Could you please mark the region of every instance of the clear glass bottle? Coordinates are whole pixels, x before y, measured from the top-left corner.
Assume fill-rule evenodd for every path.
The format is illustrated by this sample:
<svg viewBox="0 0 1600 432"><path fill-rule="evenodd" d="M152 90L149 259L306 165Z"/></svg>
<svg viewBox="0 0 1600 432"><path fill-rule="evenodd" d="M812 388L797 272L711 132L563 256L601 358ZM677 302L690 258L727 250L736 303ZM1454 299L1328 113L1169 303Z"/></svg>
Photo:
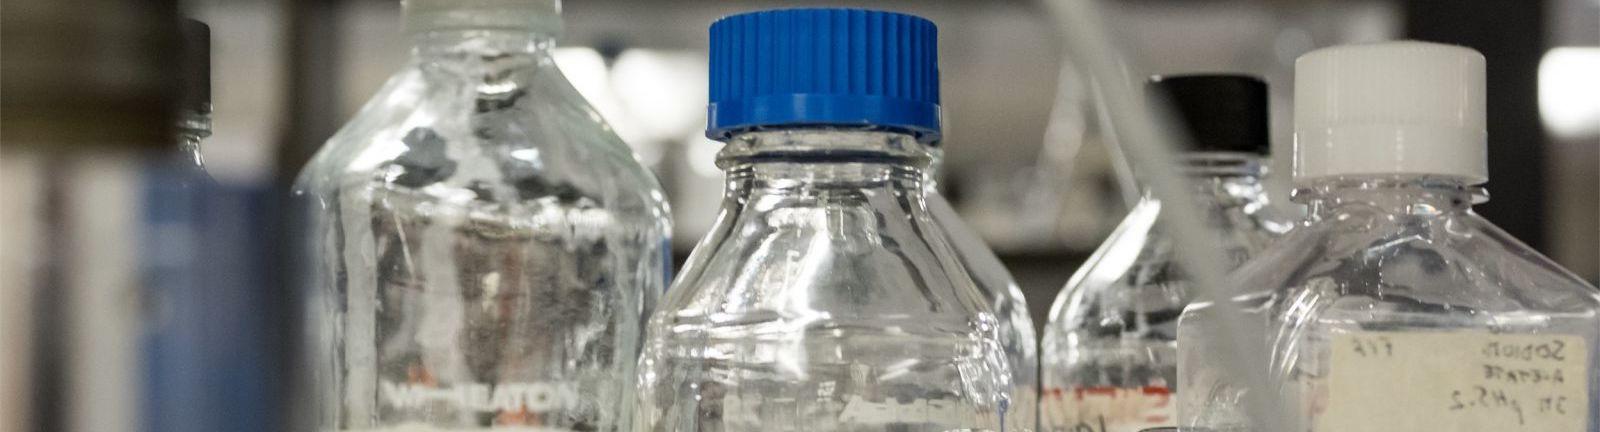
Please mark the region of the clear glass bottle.
<svg viewBox="0 0 1600 432"><path fill-rule="evenodd" d="M1010 364L1001 346L998 320L930 211L925 177L931 158L927 144L937 141L940 126L934 24L904 14L848 9L791 9L733 15L711 25L711 118L708 136L727 142L717 158L729 181L718 222L694 251L651 323L639 373L638 431L864 431L1027 430L1033 423L1011 408L1014 397ZM776 46L769 55L739 57L768 42Z"/></svg>
<svg viewBox="0 0 1600 432"><path fill-rule="evenodd" d="M966 269L984 298L989 299L990 305L998 320L1000 343L1011 364L1012 384L1017 391L1012 400L1011 409L1033 427L1038 411L1038 348L1035 328L1023 293L1001 260L982 238L965 223L946 199L938 193L937 172L942 165L943 151L940 146L928 146L933 161L925 173L924 185L927 189L926 199L928 210L936 224L949 236L948 240L958 259Z"/></svg>
<svg viewBox="0 0 1600 432"><path fill-rule="evenodd" d="M1164 216L1161 202L1147 189L1127 217L1069 281L1054 302L1044 332L1042 410L1041 426L1043 430L1126 432L1177 424L1176 403L1178 358L1177 329L1179 314L1197 295L1178 266L1169 236L1163 235L1158 220ZM1149 87L1152 93L1165 97L1193 139L1182 159L1196 202L1203 207L1209 225L1220 232L1226 243L1216 246L1234 266L1243 263L1289 229L1295 219L1271 206L1262 178L1269 148L1266 83L1252 77L1237 75L1188 75L1155 78Z"/></svg>
<svg viewBox="0 0 1600 432"><path fill-rule="evenodd" d="M1276 422L1295 431L1494 431L1591 432L1600 430L1600 371L1595 362L1600 340L1600 292L1472 212L1471 205L1487 198L1479 184L1487 181L1484 122L1484 57L1467 48L1417 42L1396 42L1328 48L1305 55L1296 64L1296 199L1310 206L1311 218L1230 278L1247 294L1233 299L1237 315L1224 314L1218 304L1196 304L1184 313L1180 326L1180 380L1196 390L1186 392L1180 409L1184 424L1218 430L1261 430L1269 419L1246 415L1245 404L1277 398ZM1249 380L1217 362L1224 337L1264 345L1270 352L1269 388L1245 388ZM1218 335L1218 320L1233 320L1238 332Z"/></svg>
<svg viewBox="0 0 1600 432"><path fill-rule="evenodd" d="M664 287L668 262L669 213L656 180L555 66L550 54L559 25L559 4L553 0L410 0L404 3L407 31L413 42L413 59L308 163L294 189L308 216L311 353L313 415L322 430L624 430L630 428L628 402L644 319Z"/></svg>

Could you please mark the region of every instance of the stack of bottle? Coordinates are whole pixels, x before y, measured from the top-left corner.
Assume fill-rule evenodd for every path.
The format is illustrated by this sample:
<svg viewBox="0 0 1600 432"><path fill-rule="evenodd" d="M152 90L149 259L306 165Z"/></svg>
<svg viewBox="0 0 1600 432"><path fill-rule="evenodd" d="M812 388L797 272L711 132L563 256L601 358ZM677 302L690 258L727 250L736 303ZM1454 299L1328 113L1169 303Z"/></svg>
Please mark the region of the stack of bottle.
<svg viewBox="0 0 1600 432"><path fill-rule="evenodd" d="M1294 182L1310 216L1279 212L1262 185L1268 144L1265 83L1243 75L1160 76L1148 88L1190 137L1181 167L1201 208L1173 208L1149 192L1055 300L1039 351L1022 294L993 252L968 230L933 186L943 145L936 28L931 21L905 14L851 9L790 9L732 15L711 24L709 137L726 143L716 160L727 178L720 215L669 288L668 212L657 182L553 65L550 53L561 22L556 0L408 0L404 6L413 59L306 167L296 189L305 241L302 283L309 288L307 411L319 430L380 431L556 430L645 431L1132 431L1178 426L1200 430L1254 430L1264 412L1305 431L1526 430L1576 432L1599 430L1600 293L1472 213L1486 179L1482 57L1465 48L1412 42L1336 47L1310 53L1298 62ZM1176 262L1162 220L1199 217L1226 241L1213 247L1235 268L1226 287L1196 287ZM1242 371L1217 364L1219 348L1258 345L1272 370ZM1274 388L1249 388L1243 372L1264 374ZM1215 320L1237 321L1241 334L1216 334Z"/></svg>

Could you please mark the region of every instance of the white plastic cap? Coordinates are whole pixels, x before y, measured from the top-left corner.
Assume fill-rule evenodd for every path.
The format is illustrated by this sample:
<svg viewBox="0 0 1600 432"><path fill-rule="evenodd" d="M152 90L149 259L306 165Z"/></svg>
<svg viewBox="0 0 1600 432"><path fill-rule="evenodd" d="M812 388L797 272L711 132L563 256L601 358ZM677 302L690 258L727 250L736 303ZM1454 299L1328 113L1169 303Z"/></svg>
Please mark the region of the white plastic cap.
<svg viewBox="0 0 1600 432"><path fill-rule="evenodd" d="M1485 58L1470 48L1425 42L1403 41L1324 48L1301 56L1296 63L1294 177L1297 183L1328 176L1406 174L1450 176L1476 184L1488 181L1486 149L1485 106Z"/></svg>
<svg viewBox="0 0 1600 432"><path fill-rule="evenodd" d="M561 0L402 0L406 32L415 34L437 31L464 30L502 30L557 34L561 29Z"/></svg>

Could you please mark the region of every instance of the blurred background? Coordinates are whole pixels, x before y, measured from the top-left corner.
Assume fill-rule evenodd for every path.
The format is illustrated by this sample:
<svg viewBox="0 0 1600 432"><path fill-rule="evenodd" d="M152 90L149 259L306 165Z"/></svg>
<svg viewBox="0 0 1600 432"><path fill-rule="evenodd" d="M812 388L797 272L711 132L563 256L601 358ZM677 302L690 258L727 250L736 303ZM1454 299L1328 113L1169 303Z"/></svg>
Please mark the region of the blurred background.
<svg viewBox="0 0 1600 432"><path fill-rule="evenodd" d="M565 3L566 30L556 56L561 69L658 175L669 194L675 218L674 247L680 262L711 223L721 197L721 173L712 162L721 145L703 138L706 92L706 27L719 16L751 9L800 6L857 6L911 12L939 24L947 155L941 185L961 214L998 252L1025 291L1035 322L1044 324L1050 303L1070 275L1120 220L1137 195L1096 107L1093 87L1069 68L1043 4L1024 0L856 1L570 0ZM1291 208L1288 182L1294 59L1309 50L1338 44L1408 38L1470 46L1487 55L1491 199L1477 211L1589 281L1600 279L1600 36L1600 0L1104 0L1131 78L1190 72L1243 72L1261 76L1271 84L1275 159L1270 171L1275 200ZM200 149L211 177L225 187L248 191L230 215L270 213L272 196L281 193L307 159L409 57L397 0L189 0L184 2L5 0L0 66L4 66L5 158L17 161L17 149L44 140L35 129L93 142L96 130L153 120L108 116L68 129L35 128L41 105L116 114L143 103L164 105L162 75L179 73L175 68L142 66L131 57L146 39L117 39L117 35L150 33L120 24L145 15L179 13L210 24L211 134ZM0 294L0 333L8 350L46 354L0 357L0 395L27 394L30 379L50 381L52 358L49 331L51 311L28 307L40 300L10 284ZM255 268L260 280L232 298L242 310L262 311L252 333L227 334L232 338L285 339L292 299L273 281L274 260ZM31 164L5 164L5 203L14 210L25 201ZM109 105L104 98L76 97L94 88L83 83L152 83ZM0 401L0 432L22 429L24 411L14 399ZM6 272L17 272L32 246L16 237L5 237ZM96 61L65 75L34 67L56 58ZM283 230L266 220L260 232L239 240L267 245ZM88 27L61 26L87 10L96 11ZM272 358L270 344L237 354ZM18 215L6 212L0 226L22 223ZM32 394L30 401L52 400L52 394ZM263 378L243 373L241 382ZM46 425L42 430L80 430ZM265 419L256 428L273 430Z"/></svg>

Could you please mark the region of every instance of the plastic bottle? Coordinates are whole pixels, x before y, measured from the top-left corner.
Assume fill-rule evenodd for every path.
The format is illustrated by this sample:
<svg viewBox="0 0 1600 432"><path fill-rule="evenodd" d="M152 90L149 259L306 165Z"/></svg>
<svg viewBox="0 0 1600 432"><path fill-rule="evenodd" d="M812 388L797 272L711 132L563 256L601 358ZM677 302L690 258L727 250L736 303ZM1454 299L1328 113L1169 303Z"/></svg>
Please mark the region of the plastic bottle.
<svg viewBox="0 0 1600 432"><path fill-rule="evenodd" d="M1176 424L1177 360L1177 318L1185 306L1196 297L1175 260L1170 239L1161 232L1158 219L1172 216L1147 189L1122 223L1073 276L1055 300L1044 332L1042 410L1043 430L1125 432ZM1154 102L1168 102L1192 139L1183 154L1186 172L1209 225L1224 233L1227 243L1216 247L1236 265L1253 256L1293 225L1292 217L1272 210L1262 179L1269 149L1266 83L1244 75L1183 75L1154 78L1148 87Z"/></svg>
<svg viewBox="0 0 1600 432"><path fill-rule="evenodd" d="M794 9L741 14L721 19L711 26L711 103L708 136L728 143L717 158L729 181L718 223L697 247L651 322L639 373L638 431L720 430L819 431L1028 429L1033 422L1011 408L1017 393L1000 339L998 320L928 208L929 189L923 184L940 128L935 25L924 19L896 13L847 9Z"/></svg>
<svg viewBox="0 0 1600 432"><path fill-rule="evenodd" d="M1251 430L1264 420L1244 415L1240 405L1273 396L1282 401L1281 420L1297 431L1495 431L1592 432L1598 430L1600 368L1594 363L1600 334L1600 292L1472 212L1471 205L1487 198L1480 185L1487 182L1484 57L1469 48L1420 42L1392 42L1327 48L1304 55L1296 63L1295 173L1296 199L1310 206L1311 218L1231 277L1245 294L1234 298L1244 316L1223 316L1214 304L1196 304L1184 313L1180 327L1180 380L1185 389L1180 411L1184 424L1220 430ZM1218 341L1229 337L1264 343L1271 357L1268 381L1277 388L1243 388L1248 377L1231 376L1207 360ZM1205 320L1236 319L1242 334L1212 334Z"/></svg>
<svg viewBox="0 0 1600 432"><path fill-rule="evenodd" d="M343 430L629 430L628 409L644 318L665 286L669 217L659 184L556 67L550 54L561 23L556 0L409 0L404 3L406 34L413 40L413 59L308 163L294 190L306 209L309 266L311 371L316 373L309 397L319 428Z"/></svg>

